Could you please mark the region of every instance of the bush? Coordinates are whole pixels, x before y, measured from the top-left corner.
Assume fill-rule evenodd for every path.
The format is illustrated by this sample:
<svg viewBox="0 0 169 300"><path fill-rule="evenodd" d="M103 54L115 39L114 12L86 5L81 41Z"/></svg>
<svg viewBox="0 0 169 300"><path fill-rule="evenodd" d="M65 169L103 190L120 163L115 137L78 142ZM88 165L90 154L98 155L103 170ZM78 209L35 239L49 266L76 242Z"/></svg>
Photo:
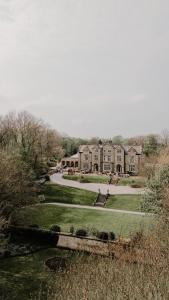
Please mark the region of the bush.
<svg viewBox="0 0 169 300"><path fill-rule="evenodd" d="M10 226L8 229L9 234L10 232L10 241L12 242L23 243L28 242L34 245L45 245L56 246L59 238L59 235L56 233L52 231L42 230L36 228L32 228L20 227Z"/></svg>
<svg viewBox="0 0 169 300"><path fill-rule="evenodd" d="M70 229L70 233L73 235L75 230L73 225L72 227L71 225Z"/></svg>
<svg viewBox="0 0 169 300"><path fill-rule="evenodd" d="M28 226L32 228L37 228L38 230L39 226L36 224L32 224Z"/></svg>
<svg viewBox="0 0 169 300"><path fill-rule="evenodd" d="M54 226L53 224L50 228L51 231L57 232L61 232L61 229L59 225L54 224Z"/></svg>
<svg viewBox="0 0 169 300"><path fill-rule="evenodd" d="M109 234L106 232L99 232L98 231L97 236L98 239L107 241L109 238Z"/></svg>
<svg viewBox="0 0 169 300"><path fill-rule="evenodd" d="M87 231L84 229L78 229L76 232L76 236L86 237L87 235Z"/></svg>
<svg viewBox="0 0 169 300"><path fill-rule="evenodd" d="M134 183L130 185L132 188L141 188L142 186L141 185L137 183Z"/></svg>
<svg viewBox="0 0 169 300"><path fill-rule="evenodd" d="M50 177L47 173L47 175L45 175L45 179L46 181L50 181Z"/></svg>
<svg viewBox="0 0 169 300"><path fill-rule="evenodd" d="M109 232L109 239L111 240L115 240L116 238L115 233L113 232Z"/></svg>
<svg viewBox="0 0 169 300"><path fill-rule="evenodd" d="M82 183L89 183L89 180L88 179L84 177L80 177L79 182Z"/></svg>
<svg viewBox="0 0 169 300"><path fill-rule="evenodd" d="M90 228L92 229L90 231L92 236L97 236L98 232L98 229L94 228Z"/></svg>

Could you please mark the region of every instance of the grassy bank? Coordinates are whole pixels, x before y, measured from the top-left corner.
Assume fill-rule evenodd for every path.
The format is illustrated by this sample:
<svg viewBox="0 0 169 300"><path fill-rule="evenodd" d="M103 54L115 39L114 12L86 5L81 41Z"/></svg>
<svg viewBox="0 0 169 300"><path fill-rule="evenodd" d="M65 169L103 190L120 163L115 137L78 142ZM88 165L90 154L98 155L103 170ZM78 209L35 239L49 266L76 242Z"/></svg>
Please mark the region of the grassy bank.
<svg viewBox="0 0 169 300"><path fill-rule="evenodd" d="M43 189L44 194L45 196L46 202L55 202L72 204L87 205L93 205L97 197L97 193L80 189L62 186L51 184L46 184ZM108 200L105 207L109 208L120 209L136 211L140 211L141 201L141 195L117 195L113 196L111 195Z"/></svg>
<svg viewBox="0 0 169 300"><path fill-rule="evenodd" d="M52 273L45 267L44 263L46 259L55 256L68 257L70 261L74 254L70 251L66 251L55 249L48 249L30 255L11 258L0 260L0 299L7 300L17 300L40 299L47 299L48 289L49 285L62 275L59 273ZM39 299L38 294L42 292L40 291L43 290L43 293ZM37 298L34 297L36 293Z"/></svg>
<svg viewBox="0 0 169 300"><path fill-rule="evenodd" d="M52 184L48 183L50 184L46 184L43 188L43 194L44 192L46 202L57 202L73 204L86 205L93 205L94 201L95 202L97 195L97 193L80 189L69 187Z"/></svg>
<svg viewBox="0 0 169 300"><path fill-rule="evenodd" d="M71 208L58 207L51 205L40 205L35 207L28 207L17 212L13 217L13 221L18 225L23 225L38 224L40 227L49 229L52 224L57 224L61 226L62 231L69 232L70 227L73 225L75 229L80 228L84 228L101 230L106 231L114 231L117 236L121 235L126 237L142 228L147 229L152 222L152 218L147 216L146 217L142 216L128 214L108 212L94 210Z"/></svg>
<svg viewBox="0 0 169 300"><path fill-rule="evenodd" d="M119 209L133 211L141 211L142 196L140 195L111 195L108 199L105 207L108 208Z"/></svg>

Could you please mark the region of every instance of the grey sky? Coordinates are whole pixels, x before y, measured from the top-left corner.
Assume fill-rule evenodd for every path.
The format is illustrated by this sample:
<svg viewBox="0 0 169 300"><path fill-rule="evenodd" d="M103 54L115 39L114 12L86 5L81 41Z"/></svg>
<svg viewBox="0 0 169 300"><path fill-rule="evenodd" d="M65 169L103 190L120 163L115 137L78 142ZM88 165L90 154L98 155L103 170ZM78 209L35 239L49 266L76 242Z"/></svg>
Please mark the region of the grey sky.
<svg viewBox="0 0 169 300"><path fill-rule="evenodd" d="M127 136L160 131L165 128L169 128L169 0L163 0L28 0L0 0L0 113L4 114L11 110L26 110L43 119L61 132L65 132L72 136L90 137L95 136L110 137L117 134Z"/></svg>

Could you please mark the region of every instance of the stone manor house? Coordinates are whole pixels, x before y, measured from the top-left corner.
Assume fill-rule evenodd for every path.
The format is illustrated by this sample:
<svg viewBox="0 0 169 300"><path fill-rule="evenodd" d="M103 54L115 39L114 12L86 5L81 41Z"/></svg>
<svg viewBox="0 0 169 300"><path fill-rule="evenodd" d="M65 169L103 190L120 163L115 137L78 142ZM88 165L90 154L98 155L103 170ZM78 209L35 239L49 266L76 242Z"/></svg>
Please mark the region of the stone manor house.
<svg viewBox="0 0 169 300"><path fill-rule="evenodd" d="M79 148L79 152L71 157L62 159L62 167L73 167L78 168L79 172L80 171L95 173L95 172L104 173L117 172L122 174L127 173L131 173L137 175L139 171L141 163L143 159L143 150L141 146L130 146L114 145L110 143L98 145L81 145Z"/></svg>

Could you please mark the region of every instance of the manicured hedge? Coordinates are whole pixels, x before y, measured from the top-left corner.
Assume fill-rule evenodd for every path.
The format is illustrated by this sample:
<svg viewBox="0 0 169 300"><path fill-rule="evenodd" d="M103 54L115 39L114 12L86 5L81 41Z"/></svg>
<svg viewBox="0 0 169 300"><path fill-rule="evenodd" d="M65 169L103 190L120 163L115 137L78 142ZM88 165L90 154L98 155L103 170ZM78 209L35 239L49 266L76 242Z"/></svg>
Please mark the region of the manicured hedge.
<svg viewBox="0 0 169 300"><path fill-rule="evenodd" d="M87 235L87 231L84 229L78 229L76 232L76 236L86 237Z"/></svg>
<svg viewBox="0 0 169 300"><path fill-rule="evenodd" d="M57 232L61 232L61 229L59 225L55 224L53 224L50 228L51 231Z"/></svg>

